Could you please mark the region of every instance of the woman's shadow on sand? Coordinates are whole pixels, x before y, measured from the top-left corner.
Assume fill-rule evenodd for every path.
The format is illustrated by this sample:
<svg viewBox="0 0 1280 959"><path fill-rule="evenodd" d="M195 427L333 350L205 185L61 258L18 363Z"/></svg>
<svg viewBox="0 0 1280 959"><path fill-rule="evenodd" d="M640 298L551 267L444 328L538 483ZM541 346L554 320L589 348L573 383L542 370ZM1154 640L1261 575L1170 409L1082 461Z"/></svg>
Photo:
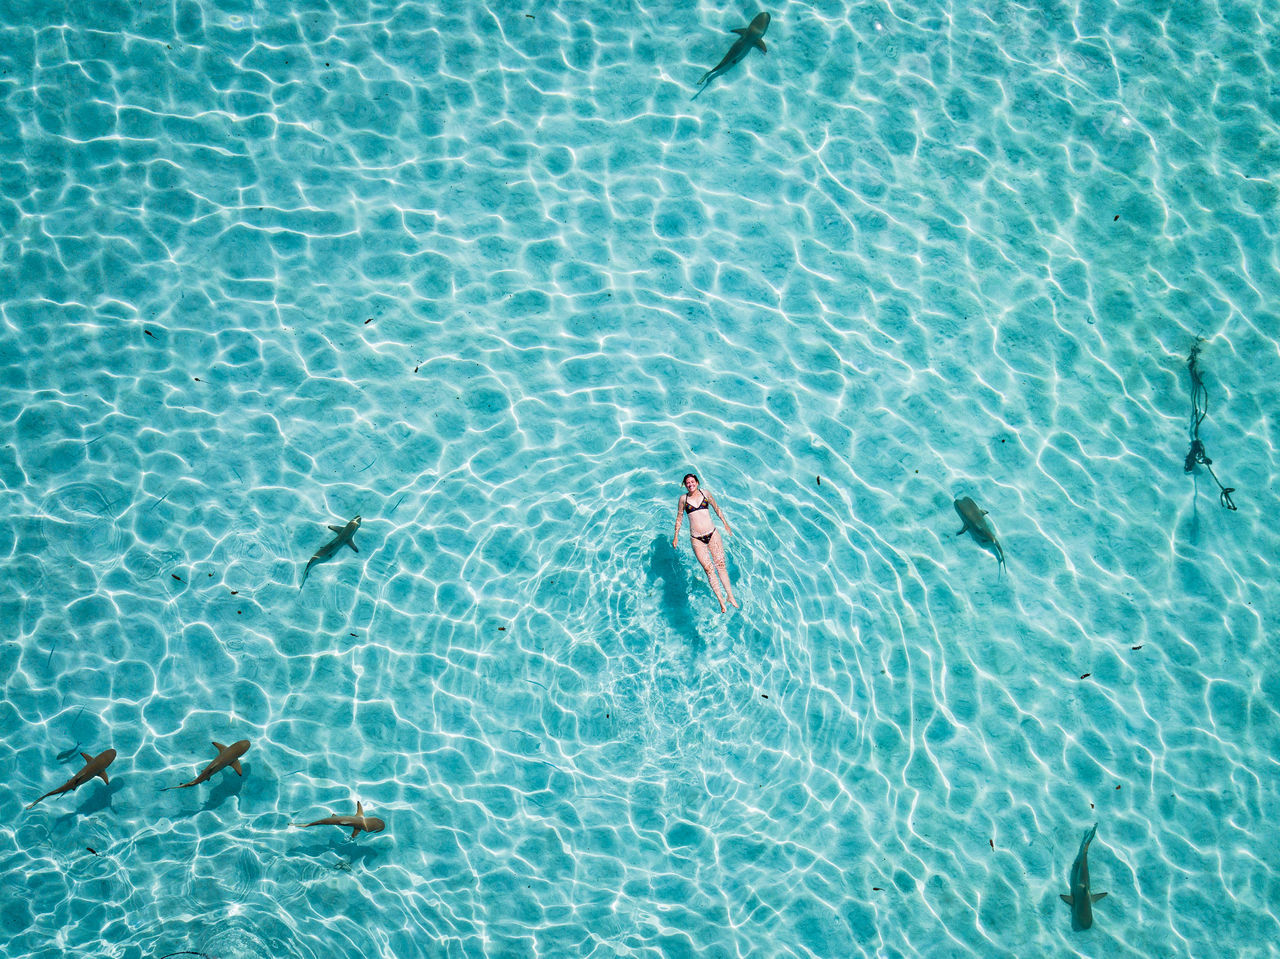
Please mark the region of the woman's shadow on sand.
<svg viewBox="0 0 1280 959"><path fill-rule="evenodd" d="M664 620L675 634L691 638L701 647L702 638L697 627L697 618L690 600L691 589L697 589L688 568L681 564L678 548L673 548L669 540L659 535L651 546L648 570L650 583L658 588L660 605ZM715 597L707 596L713 603Z"/></svg>

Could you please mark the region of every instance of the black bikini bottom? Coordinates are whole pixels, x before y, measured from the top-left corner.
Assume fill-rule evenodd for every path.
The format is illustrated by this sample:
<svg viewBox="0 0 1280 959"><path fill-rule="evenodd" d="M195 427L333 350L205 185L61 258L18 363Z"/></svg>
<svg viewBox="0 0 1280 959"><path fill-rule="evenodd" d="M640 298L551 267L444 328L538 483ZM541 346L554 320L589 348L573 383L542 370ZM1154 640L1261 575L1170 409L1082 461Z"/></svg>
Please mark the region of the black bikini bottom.
<svg viewBox="0 0 1280 959"><path fill-rule="evenodd" d="M704 536L691 535L695 539L699 540L705 544L709 544L716 531L714 530Z"/></svg>

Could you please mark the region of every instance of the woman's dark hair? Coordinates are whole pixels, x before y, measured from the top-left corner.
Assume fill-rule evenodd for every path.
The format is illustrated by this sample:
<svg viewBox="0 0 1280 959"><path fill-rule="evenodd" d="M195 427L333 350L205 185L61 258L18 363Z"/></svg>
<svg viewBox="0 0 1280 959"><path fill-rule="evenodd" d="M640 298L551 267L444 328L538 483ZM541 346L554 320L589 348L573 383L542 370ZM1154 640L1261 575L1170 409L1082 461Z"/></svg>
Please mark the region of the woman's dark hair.
<svg viewBox="0 0 1280 959"><path fill-rule="evenodd" d="M692 477L694 480L700 484L700 481L697 476L693 473L687 473L682 479L682 486L687 480L687 479Z"/></svg>

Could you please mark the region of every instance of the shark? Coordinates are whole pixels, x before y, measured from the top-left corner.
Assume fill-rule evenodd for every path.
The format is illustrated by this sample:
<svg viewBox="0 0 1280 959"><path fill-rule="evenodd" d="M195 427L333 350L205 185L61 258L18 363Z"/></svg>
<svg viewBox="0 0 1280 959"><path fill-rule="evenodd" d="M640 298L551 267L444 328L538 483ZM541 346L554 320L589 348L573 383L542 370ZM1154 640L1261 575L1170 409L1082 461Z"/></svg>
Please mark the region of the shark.
<svg viewBox="0 0 1280 959"><path fill-rule="evenodd" d="M1091 894L1087 858L1088 848L1097 831L1097 822L1086 835L1077 857L1071 869L1070 884L1071 893L1061 895L1062 900L1072 907L1073 920L1080 929L1088 929L1093 925L1092 904L1107 895L1107 892Z"/></svg>
<svg viewBox="0 0 1280 959"><path fill-rule="evenodd" d="M340 527L329 525L328 529L338 534L335 538L318 549L306 566L300 587L301 590L312 567L329 559L345 545L349 546L355 552L359 552L353 538L362 521L361 516L357 515L344 526Z"/></svg>
<svg viewBox="0 0 1280 959"><path fill-rule="evenodd" d="M85 752L80 754L87 764L61 786L45 794L30 804L25 808L30 809L48 797L70 792L87 783L96 777L100 777L104 783L110 783L105 769L113 762L117 755L116 749L110 748L95 756L91 756Z"/></svg>
<svg viewBox="0 0 1280 959"><path fill-rule="evenodd" d="M192 781L165 789L189 788L209 780L214 774L229 766L239 775L243 775L240 759L250 748L250 740L241 740L228 747L215 741L211 743L218 754Z"/></svg>
<svg viewBox="0 0 1280 959"><path fill-rule="evenodd" d="M355 815L332 815L320 820L308 823L295 823L291 825L300 828L305 828L318 825L334 825L352 829L351 838L355 838L362 830L367 832L374 833L382 831L385 827L385 823L382 819L374 817L365 817L362 804L358 801Z"/></svg>
<svg viewBox="0 0 1280 959"><path fill-rule="evenodd" d="M964 523L961 530L957 532L957 536L971 531L975 540L984 545L989 544L995 547L998 558L998 569L1005 567L1005 560L1002 548L990 523L986 518L987 512L981 509L971 497L966 496L954 501L954 506Z"/></svg>
<svg viewBox="0 0 1280 959"><path fill-rule="evenodd" d="M735 28L732 32L739 34L739 39L735 41L718 65L707 72L698 82L698 90L691 99L696 99L706 88L705 84L716 77L721 75L745 58L753 47L757 47L763 52L767 53L767 48L762 38L770 23L772 17L766 12L761 12L755 16L747 27Z"/></svg>

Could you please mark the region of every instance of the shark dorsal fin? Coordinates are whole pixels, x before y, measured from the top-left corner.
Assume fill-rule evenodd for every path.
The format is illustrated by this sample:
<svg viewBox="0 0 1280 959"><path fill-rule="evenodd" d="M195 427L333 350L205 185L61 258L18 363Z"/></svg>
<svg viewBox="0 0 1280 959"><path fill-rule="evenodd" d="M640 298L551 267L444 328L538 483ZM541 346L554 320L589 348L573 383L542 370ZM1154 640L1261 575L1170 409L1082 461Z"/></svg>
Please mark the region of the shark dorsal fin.
<svg viewBox="0 0 1280 959"><path fill-rule="evenodd" d="M220 753L226 750L228 748L224 745L216 741L213 741L212 744L215 749Z"/></svg>
<svg viewBox="0 0 1280 959"><path fill-rule="evenodd" d="M343 532L343 527L336 526L332 525L328 525L328 530L339 533Z"/></svg>
<svg viewBox="0 0 1280 959"><path fill-rule="evenodd" d="M743 27L741 28L734 28L730 31L736 34L745 36L747 34L749 27Z"/></svg>
<svg viewBox="0 0 1280 959"><path fill-rule="evenodd" d="M104 783L109 785L109 780L105 768L99 771L97 775L101 778Z"/></svg>
<svg viewBox="0 0 1280 959"><path fill-rule="evenodd" d="M1091 899L1092 902L1096 902L1107 895L1109 893L1103 892L1102 893L1092 894Z"/></svg>
<svg viewBox="0 0 1280 959"><path fill-rule="evenodd" d="M1074 899L1072 895L1066 894L1060 894L1060 898L1068 905L1074 905Z"/></svg>
<svg viewBox="0 0 1280 959"><path fill-rule="evenodd" d="M242 767L240 762L238 758L231 763L231 768L237 773L235 774L243 776Z"/></svg>
<svg viewBox="0 0 1280 959"><path fill-rule="evenodd" d="M362 803L358 801L357 806L356 815L359 817L363 817L363 812Z"/></svg>
<svg viewBox="0 0 1280 959"><path fill-rule="evenodd" d="M765 42L761 39L757 39L754 44L760 49L762 53L767 53L767 48Z"/></svg>
<svg viewBox="0 0 1280 959"><path fill-rule="evenodd" d="M83 759L87 762L91 762L95 758L88 753L82 752L80 754Z"/></svg>

